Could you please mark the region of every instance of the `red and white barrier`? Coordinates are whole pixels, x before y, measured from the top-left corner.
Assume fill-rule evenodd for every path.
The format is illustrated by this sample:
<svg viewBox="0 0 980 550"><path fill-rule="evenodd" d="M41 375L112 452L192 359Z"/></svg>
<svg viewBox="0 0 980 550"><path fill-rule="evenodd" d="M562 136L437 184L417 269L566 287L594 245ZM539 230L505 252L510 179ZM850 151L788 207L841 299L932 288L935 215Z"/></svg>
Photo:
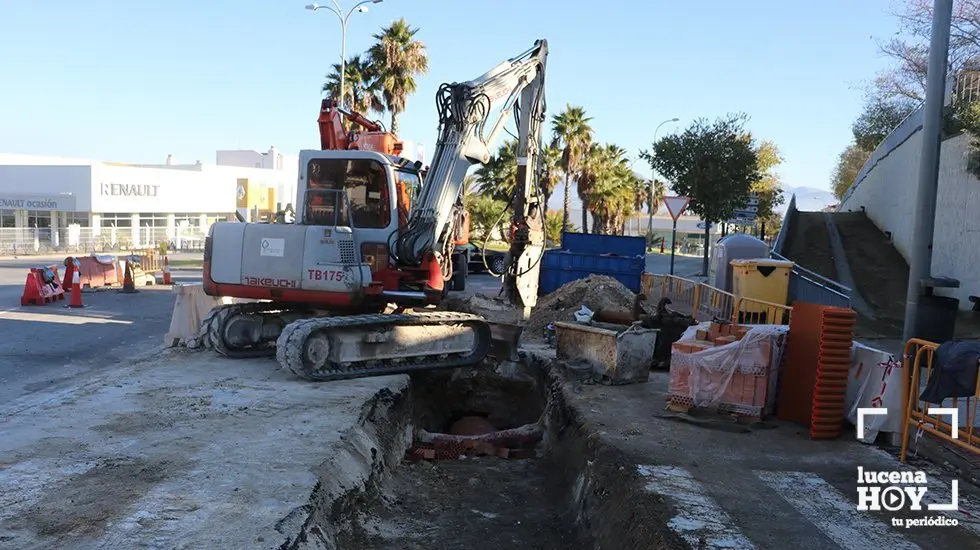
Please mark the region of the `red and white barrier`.
<svg viewBox="0 0 980 550"><path fill-rule="evenodd" d="M21 300L21 306L32 305L40 305L64 299L64 291L58 273L58 265L53 265L45 268L31 268L26 278ZM46 280L45 272L50 270L52 274L51 280Z"/></svg>
<svg viewBox="0 0 980 550"><path fill-rule="evenodd" d="M859 343L854 341L851 353L851 366L848 378L846 398L847 420L856 425L858 408L883 408L887 410L887 415L864 415L865 438L860 441L870 444L874 442L879 433L901 434L903 426L903 372L901 356L897 356Z"/></svg>

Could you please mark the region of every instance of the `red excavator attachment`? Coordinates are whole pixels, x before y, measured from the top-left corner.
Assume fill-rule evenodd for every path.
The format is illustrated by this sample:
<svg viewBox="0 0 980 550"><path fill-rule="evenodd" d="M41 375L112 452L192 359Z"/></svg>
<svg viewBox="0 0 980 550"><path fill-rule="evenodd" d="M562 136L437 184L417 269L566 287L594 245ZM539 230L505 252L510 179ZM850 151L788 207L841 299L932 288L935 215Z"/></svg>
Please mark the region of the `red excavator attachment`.
<svg viewBox="0 0 980 550"><path fill-rule="evenodd" d="M396 137L393 133L384 131L379 122L371 121L359 113L341 109L333 99L322 99L318 122L321 141L321 150L356 150L373 151L390 155L400 155L403 150L403 142ZM351 129L348 131L344 123L345 119L350 122Z"/></svg>

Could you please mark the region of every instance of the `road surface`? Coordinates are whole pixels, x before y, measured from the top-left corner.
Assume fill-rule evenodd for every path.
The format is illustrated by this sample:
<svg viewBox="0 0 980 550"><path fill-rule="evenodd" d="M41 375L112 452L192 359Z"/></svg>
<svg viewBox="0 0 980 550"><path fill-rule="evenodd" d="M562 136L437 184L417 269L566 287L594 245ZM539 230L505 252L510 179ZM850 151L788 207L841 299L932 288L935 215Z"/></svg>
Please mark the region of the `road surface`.
<svg viewBox="0 0 980 550"><path fill-rule="evenodd" d="M19 302L28 268L54 264L63 265L62 256L0 258L0 332L4 341L0 353L0 405L25 394L63 384L84 373L119 364L150 351L160 344L169 326L175 297L169 287L142 287L139 294L122 294L115 290L83 292L84 310L70 310L63 307L66 302L20 307ZM181 267L201 254L170 254L174 282L200 282L200 268ZM465 295L482 294L496 297L500 290L500 280L485 274L473 274L468 277ZM675 260L675 273L681 276L690 275L699 269L701 259L677 256ZM647 258L647 271L665 273L669 271L669 255L650 254Z"/></svg>
<svg viewBox="0 0 980 550"><path fill-rule="evenodd" d="M4 343L0 347L0 405L26 394L66 383L84 373L127 362L161 344L170 322L175 296L168 287L140 287L138 294L123 294L115 290L84 292L82 298L86 308L80 309L65 309L66 300L40 306L32 305L20 307L20 298L29 268L62 263L63 259L47 258L0 259L0 334ZM174 282L192 282L200 279L200 270L173 269Z"/></svg>
<svg viewBox="0 0 980 550"><path fill-rule="evenodd" d="M688 277L700 273L704 258L687 256L675 255L674 275L682 277ZM646 271L651 273L664 274L670 273L670 254L655 254L648 254L646 258Z"/></svg>

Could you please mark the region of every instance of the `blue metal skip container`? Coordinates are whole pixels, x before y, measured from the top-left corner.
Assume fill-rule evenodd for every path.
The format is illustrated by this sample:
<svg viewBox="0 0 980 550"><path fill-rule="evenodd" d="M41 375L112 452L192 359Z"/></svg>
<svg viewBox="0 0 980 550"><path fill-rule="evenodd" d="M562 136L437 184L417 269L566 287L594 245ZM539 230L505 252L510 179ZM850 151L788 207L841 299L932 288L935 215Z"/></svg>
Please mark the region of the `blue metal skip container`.
<svg viewBox="0 0 980 550"><path fill-rule="evenodd" d="M604 275L617 279L633 292L640 292L641 278L645 265L645 256L623 257L570 252L563 250L548 250L543 256L539 282L539 295L547 294L574 280L587 278L591 274Z"/></svg>
<svg viewBox="0 0 980 550"><path fill-rule="evenodd" d="M561 249L567 252L580 254L613 255L628 257L645 257L646 251L646 241L644 237L588 234L572 232L563 232Z"/></svg>

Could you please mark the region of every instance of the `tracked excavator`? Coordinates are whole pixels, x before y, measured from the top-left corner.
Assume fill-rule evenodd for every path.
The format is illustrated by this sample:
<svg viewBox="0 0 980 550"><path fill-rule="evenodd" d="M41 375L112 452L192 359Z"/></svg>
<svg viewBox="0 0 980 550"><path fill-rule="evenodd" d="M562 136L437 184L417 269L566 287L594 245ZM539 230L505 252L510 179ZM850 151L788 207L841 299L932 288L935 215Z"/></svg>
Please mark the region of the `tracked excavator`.
<svg viewBox="0 0 980 550"><path fill-rule="evenodd" d="M204 251L203 285L206 295L256 300L215 307L204 321L205 344L222 355L237 358L275 355L282 367L307 380L326 381L478 364L489 354L493 333L490 323L480 315L431 309L447 296L447 283L454 275L453 251L466 229L460 198L466 173L473 165L485 163L511 114L517 126L517 178L511 201L510 248L503 280L503 295L527 316L537 300L538 276L544 249L544 204L538 181L545 109L544 79L548 52L546 40L537 40L531 48L470 81L442 84L436 97L440 133L429 169L400 156L401 142L375 124L341 110L329 99L320 104L321 149L300 151L295 223L286 224L219 222L210 227ZM336 113L340 112L359 130L346 130ZM392 303L397 309L384 313Z"/></svg>

